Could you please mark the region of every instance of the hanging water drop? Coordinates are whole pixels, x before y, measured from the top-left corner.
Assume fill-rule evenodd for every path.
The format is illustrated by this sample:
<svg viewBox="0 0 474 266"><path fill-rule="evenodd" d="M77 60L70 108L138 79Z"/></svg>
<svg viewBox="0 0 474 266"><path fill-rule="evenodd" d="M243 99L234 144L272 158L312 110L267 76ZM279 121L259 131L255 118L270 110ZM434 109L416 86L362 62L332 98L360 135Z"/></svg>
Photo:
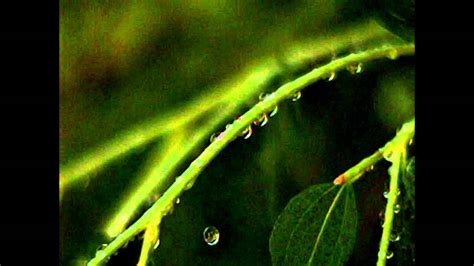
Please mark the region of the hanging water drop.
<svg viewBox="0 0 474 266"><path fill-rule="evenodd" d="M263 92L259 95L258 99L259 97L259 101L263 101L267 96L269 94L267 94Z"/></svg>
<svg viewBox="0 0 474 266"><path fill-rule="evenodd" d="M298 91L298 92L294 94L291 98L291 99L293 102L297 101L301 98L302 94L301 91Z"/></svg>
<svg viewBox="0 0 474 266"><path fill-rule="evenodd" d="M368 167L364 170L367 172L373 171L374 169L374 165L372 165Z"/></svg>
<svg viewBox="0 0 474 266"><path fill-rule="evenodd" d="M215 141L217 137L217 133L213 133L210 138L209 141L210 139L210 143L214 142Z"/></svg>
<svg viewBox="0 0 474 266"><path fill-rule="evenodd" d="M396 242L400 240L400 235L396 233L392 233L390 236L390 241L392 242Z"/></svg>
<svg viewBox="0 0 474 266"><path fill-rule="evenodd" d="M180 198L178 197L175 202L177 204L181 203L180 202Z"/></svg>
<svg viewBox="0 0 474 266"><path fill-rule="evenodd" d="M355 73L358 74L362 73L362 69L363 71L362 67L362 63L358 63L356 69Z"/></svg>
<svg viewBox="0 0 474 266"><path fill-rule="evenodd" d="M156 241L155 245L153 247L154 250L157 249L160 244L160 240L159 237Z"/></svg>
<svg viewBox="0 0 474 266"><path fill-rule="evenodd" d="M414 141L414 140L415 139L411 138L408 143L409 146L413 145Z"/></svg>
<svg viewBox="0 0 474 266"><path fill-rule="evenodd" d="M362 72L362 63L358 63L357 65L349 65L347 66L347 70L352 74L358 74Z"/></svg>
<svg viewBox="0 0 474 266"><path fill-rule="evenodd" d="M402 207L398 204L397 203L394 207L394 213L397 214L400 212L401 208Z"/></svg>
<svg viewBox="0 0 474 266"><path fill-rule="evenodd" d="M388 199L389 195L389 191L384 191L383 194L384 198Z"/></svg>
<svg viewBox="0 0 474 266"><path fill-rule="evenodd" d="M266 125L268 121L268 117L265 113L261 115L257 120L252 123L255 125L260 125L260 127L262 127Z"/></svg>
<svg viewBox="0 0 474 266"><path fill-rule="evenodd" d="M210 246L213 246L217 244L219 240L220 234L217 228L213 226L209 226L204 229L203 234L204 241Z"/></svg>
<svg viewBox="0 0 474 266"><path fill-rule="evenodd" d="M387 251L386 259L387 257L387 259L391 259L394 255L395 254L391 251Z"/></svg>
<svg viewBox="0 0 474 266"><path fill-rule="evenodd" d="M104 244L106 243L102 244L96 249L96 253L100 251L103 251L108 245L109 244Z"/></svg>
<svg viewBox="0 0 474 266"><path fill-rule="evenodd" d="M275 106L274 108L269 115L269 117L272 117L276 115L278 111L278 106Z"/></svg>
<svg viewBox="0 0 474 266"><path fill-rule="evenodd" d="M328 81L333 81L336 77L336 72L333 71L328 79Z"/></svg>
<svg viewBox="0 0 474 266"><path fill-rule="evenodd" d="M416 176L415 175L415 156L411 157L413 158L410 158L408 163L406 169L407 176L412 177Z"/></svg>
<svg viewBox="0 0 474 266"><path fill-rule="evenodd" d="M249 125L243 132L242 130L242 135L244 138L245 139L249 139L251 136L253 132L251 125Z"/></svg>

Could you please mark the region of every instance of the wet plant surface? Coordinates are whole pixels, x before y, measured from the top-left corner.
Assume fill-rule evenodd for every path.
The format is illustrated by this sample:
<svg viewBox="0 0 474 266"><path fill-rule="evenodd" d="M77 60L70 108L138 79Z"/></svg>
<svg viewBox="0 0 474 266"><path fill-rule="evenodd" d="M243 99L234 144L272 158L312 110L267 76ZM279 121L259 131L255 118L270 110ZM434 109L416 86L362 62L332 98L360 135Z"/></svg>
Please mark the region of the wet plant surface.
<svg viewBox="0 0 474 266"><path fill-rule="evenodd" d="M340 7L329 4L315 5L304 3L278 6L229 4L222 6L211 1L207 4L195 3L193 8L166 4L146 7L115 3L108 12L104 3L93 7L62 4L64 21L62 45L64 56L61 96L61 183L60 216L61 264L68 265L106 263L110 265L272 265L414 265L414 129L409 126L414 124L414 61L412 44L366 17L349 24L356 11L338 12ZM69 21L73 15L97 21L102 11L108 14L95 28L88 24L78 26ZM94 60L94 69L86 69L80 59ZM138 33L133 29L149 22L150 28ZM125 16L123 10L131 10L131 15ZM160 17L159 23L153 23L155 17Z"/></svg>

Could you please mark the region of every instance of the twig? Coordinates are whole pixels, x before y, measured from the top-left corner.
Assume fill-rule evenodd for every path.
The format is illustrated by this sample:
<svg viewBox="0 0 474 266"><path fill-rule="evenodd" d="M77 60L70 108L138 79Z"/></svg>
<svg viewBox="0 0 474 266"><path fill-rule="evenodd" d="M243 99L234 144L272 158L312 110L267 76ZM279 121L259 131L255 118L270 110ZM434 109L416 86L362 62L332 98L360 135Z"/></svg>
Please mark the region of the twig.
<svg viewBox="0 0 474 266"><path fill-rule="evenodd" d="M395 137L381 148L379 149L373 154L359 162L359 163L337 177L333 182L335 185L339 185L343 184L347 182L352 183L358 180L365 172L370 171L373 166L378 162L384 158L384 154L391 152L397 147L405 143L406 139L411 140L414 135L414 130L415 120L414 118L402 126L402 127Z"/></svg>

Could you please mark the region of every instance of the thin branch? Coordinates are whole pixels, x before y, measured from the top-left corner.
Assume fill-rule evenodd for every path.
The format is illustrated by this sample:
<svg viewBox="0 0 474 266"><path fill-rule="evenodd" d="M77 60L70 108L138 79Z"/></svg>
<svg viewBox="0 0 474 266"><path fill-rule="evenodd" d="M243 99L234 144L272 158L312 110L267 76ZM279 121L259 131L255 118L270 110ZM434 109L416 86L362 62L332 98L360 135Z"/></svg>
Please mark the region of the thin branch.
<svg viewBox="0 0 474 266"><path fill-rule="evenodd" d="M370 171L373 166L378 162L384 158L384 154L388 153L400 146L400 144L404 144L407 138L409 140L413 138L415 129L415 120L414 118L408 122L404 124L400 130L393 139L385 144L382 148L378 149L375 153L364 159L354 166L342 174L337 177L333 182L335 185L339 185L343 184L347 182L352 183L358 180L365 172Z"/></svg>
<svg viewBox="0 0 474 266"><path fill-rule="evenodd" d="M374 23L369 22L360 24L332 37L325 36L319 39L307 41L300 43L293 43L283 54L283 63L274 57L268 57L228 82L221 84L210 92L204 94L184 107L176 111L160 115L155 118L136 125L131 129L120 134L115 138L86 153L78 158L60 167L60 190L62 195L64 189L99 170L107 164L127 154L130 150L144 146L160 136L171 133L199 117L203 112L218 108L223 105L227 108L237 109L250 99L260 93L262 89L272 78L285 72L284 66L289 66L296 69L302 68L307 62L326 57L333 53L356 46L369 47L365 43L376 41L384 43L395 43L394 35ZM221 121L229 118L225 117Z"/></svg>
<svg viewBox="0 0 474 266"><path fill-rule="evenodd" d="M392 162L392 166L389 168L390 182L388 198L386 206L383 226L383 230L379 248L377 266L385 266L386 261L388 254L388 250L390 237L393 223L394 215L394 208L397 201L398 188L399 178L401 175L401 171L403 171L400 166L404 166L403 162L406 157L406 147L409 140L408 138L404 138L404 143L400 143L397 148L387 154L386 155L386 159Z"/></svg>
<svg viewBox="0 0 474 266"><path fill-rule="evenodd" d="M112 255L124 244L131 238L146 228L149 224L155 220L161 220L172 208L177 198L185 191L192 187L197 177L212 160L232 141L241 135L244 130L249 128L254 121L259 119L263 115L271 111L281 102L290 98L307 86L321 79L329 77L333 73L344 69L348 66L355 64L368 62L374 60L387 57L391 59L395 59L399 56L414 55L414 44L407 44L398 46L387 46L349 55L331 62L310 72L291 82L287 83L271 94L266 97L244 114L237 119L208 146L175 181L155 204L145 212L141 218L120 234L103 250L105 252L89 261L88 265L97 265L103 262L107 257Z"/></svg>

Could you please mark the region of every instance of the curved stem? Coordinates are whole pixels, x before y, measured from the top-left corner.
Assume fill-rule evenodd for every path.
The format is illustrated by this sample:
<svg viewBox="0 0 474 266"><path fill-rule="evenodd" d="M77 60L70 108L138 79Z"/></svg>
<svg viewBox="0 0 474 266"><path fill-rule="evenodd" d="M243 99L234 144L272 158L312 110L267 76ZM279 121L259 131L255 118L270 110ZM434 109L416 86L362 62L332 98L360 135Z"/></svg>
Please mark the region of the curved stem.
<svg viewBox="0 0 474 266"><path fill-rule="evenodd" d="M254 106L248 111L237 119L199 155L181 175L176 180L156 203L143 214L139 219L116 238L104 249L100 256L97 256L88 263L88 265L96 265L102 262L109 256L115 252L132 237L146 228L150 222L157 219L159 220L171 210L177 198L185 191L192 187L197 177L204 169L229 143L235 139L256 120L264 114L270 112L281 102L289 98L307 86L321 79L329 76L334 72L344 69L348 66L353 64L362 63L386 57L393 59L397 56L414 55L414 44L407 44L398 46L387 46L349 55L343 58L337 59L302 76L291 82L285 84Z"/></svg>
<svg viewBox="0 0 474 266"><path fill-rule="evenodd" d="M203 112L218 108L222 106L236 110L245 104L248 100L262 92L263 87L275 77L286 72L288 66L295 69L299 69L307 63L321 58L356 45L360 45L376 40L380 42L394 42L394 35L374 23L362 23L332 37L325 36L315 40L292 44L283 54L283 63L274 57L268 57L228 82L219 85L216 89L204 94L181 109L167 114L160 114L158 117L140 124L120 134L115 138L74 160L60 167L60 187L61 195L65 188L83 179L92 173L97 171L107 164L127 154L130 150L144 146L158 137L178 130L190 122L200 117ZM222 122L229 117L222 117Z"/></svg>

